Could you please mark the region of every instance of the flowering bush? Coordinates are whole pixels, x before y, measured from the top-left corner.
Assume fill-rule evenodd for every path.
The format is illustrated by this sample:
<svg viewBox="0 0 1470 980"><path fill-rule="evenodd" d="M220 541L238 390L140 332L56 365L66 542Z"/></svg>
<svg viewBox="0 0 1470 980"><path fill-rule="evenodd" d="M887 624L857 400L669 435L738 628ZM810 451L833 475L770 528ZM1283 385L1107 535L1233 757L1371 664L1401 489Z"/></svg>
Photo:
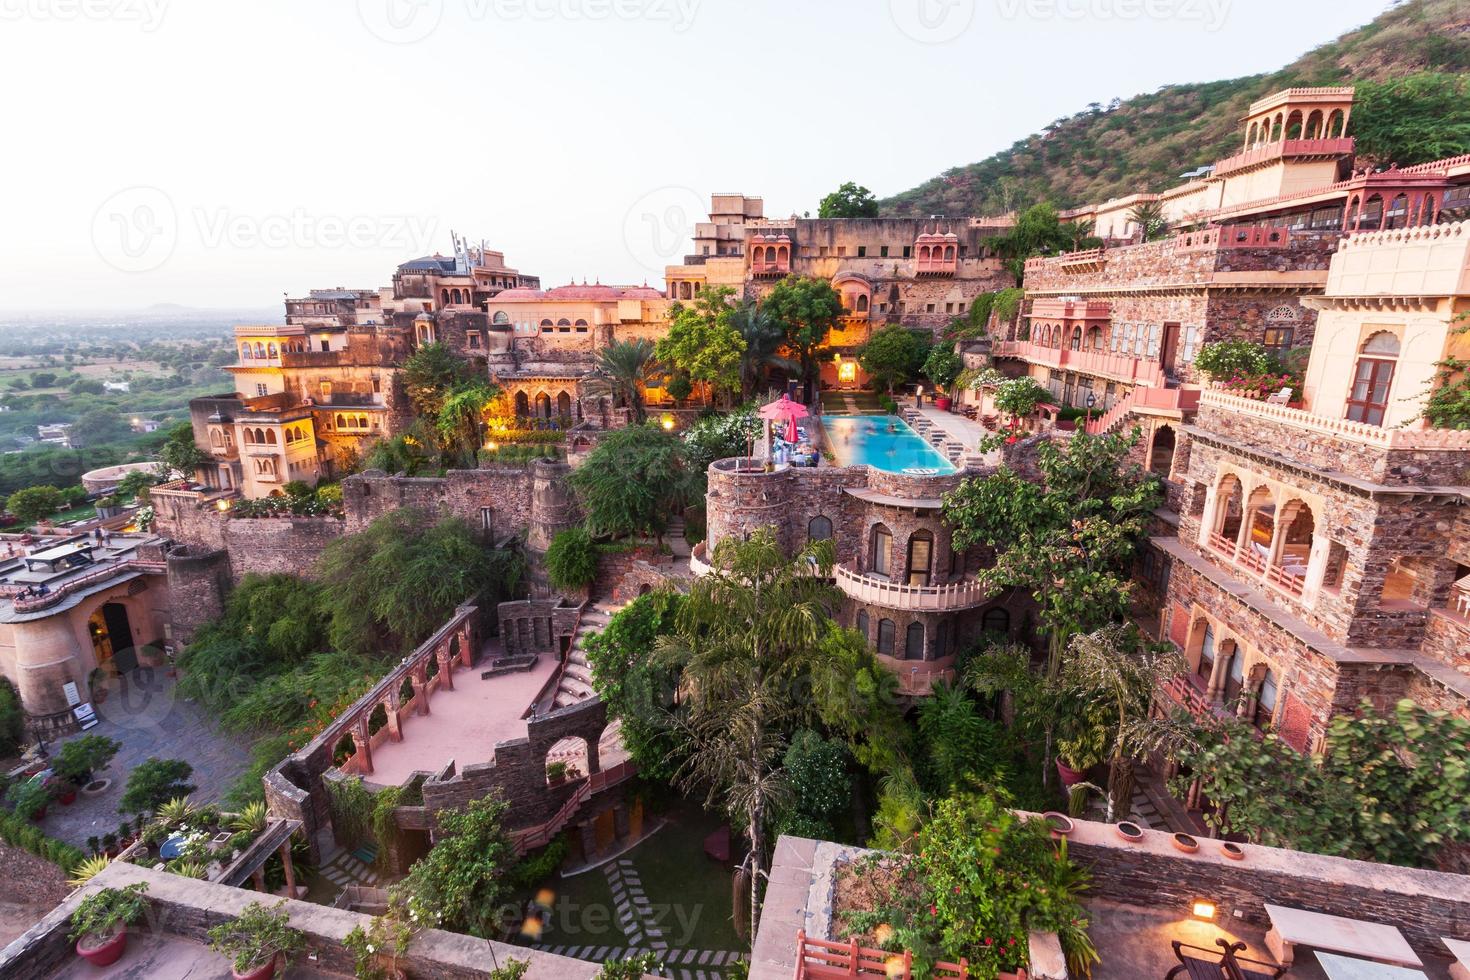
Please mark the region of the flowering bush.
<svg viewBox="0 0 1470 980"><path fill-rule="evenodd" d="M1262 344L1243 340L1228 340L1203 345L1195 356L1194 367L1214 381L1220 382L1235 376L1250 376L1264 374L1276 366L1270 353Z"/></svg>
<svg viewBox="0 0 1470 980"><path fill-rule="evenodd" d="M1266 398L1288 387L1292 389L1294 400L1299 396L1301 389L1301 379L1289 373L1268 372L1260 374L1235 374L1221 382L1221 386L1225 391L1246 397L1257 398Z"/></svg>

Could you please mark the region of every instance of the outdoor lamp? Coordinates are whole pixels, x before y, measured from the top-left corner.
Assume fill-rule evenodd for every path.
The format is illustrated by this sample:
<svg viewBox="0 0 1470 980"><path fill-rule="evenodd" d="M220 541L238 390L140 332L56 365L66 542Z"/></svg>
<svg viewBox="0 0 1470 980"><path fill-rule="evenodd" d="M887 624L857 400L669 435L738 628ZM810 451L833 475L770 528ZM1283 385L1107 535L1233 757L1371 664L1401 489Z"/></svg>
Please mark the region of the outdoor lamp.
<svg viewBox="0 0 1470 980"><path fill-rule="evenodd" d="M1216 912L1216 904L1207 900L1194 900L1192 907L1192 915L1197 918L1208 921L1214 920Z"/></svg>
<svg viewBox="0 0 1470 980"><path fill-rule="evenodd" d="M666 430L671 430L674 428L675 422L672 416L667 415L662 418L662 427Z"/></svg>

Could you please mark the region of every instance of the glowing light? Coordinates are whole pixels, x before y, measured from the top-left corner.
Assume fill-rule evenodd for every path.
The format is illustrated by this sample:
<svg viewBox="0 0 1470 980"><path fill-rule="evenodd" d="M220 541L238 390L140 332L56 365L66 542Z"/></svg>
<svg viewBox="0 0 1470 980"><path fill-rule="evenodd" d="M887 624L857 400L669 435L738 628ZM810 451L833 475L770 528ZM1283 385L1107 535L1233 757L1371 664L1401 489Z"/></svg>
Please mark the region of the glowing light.
<svg viewBox="0 0 1470 980"><path fill-rule="evenodd" d="M536 903L543 906L548 907L552 906L555 901L555 893L552 889L546 888L542 888L537 894L535 898Z"/></svg>
<svg viewBox="0 0 1470 980"><path fill-rule="evenodd" d="M490 451L498 451L498 445L495 441L491 441L486 443L485 448Z"/></svg>
<svg viewBox="0 0 1470 980"><path fill-rule="evenodd" d="M887 977L892 978L902 977L906 972L906 966L903 956L895 955L888 958L885 962L885 973Z"/></svg>
<svg viewBox="0 0 1470 980"><path fill-rule="evenodd" d="M1213 920L1216 913L1216 905L1212 902L1205 900L1196 900L1192 906L1192 913L1194 917L1206 920Z"/></svg>
<svg viewBox="0 0 1470 980"><path fill-rule="evenodd" d="M226 511L230 509L230 504L228 500L220 499L216 504L217 509L222 512Z"/></svg>
<svg viewBox="0 0 1470 980"><path fill-rule="evenodd" d="M673 417L669 415L665 415L662 420L662 427L667 431L671 431L675 425L675 421Z"/></svg>

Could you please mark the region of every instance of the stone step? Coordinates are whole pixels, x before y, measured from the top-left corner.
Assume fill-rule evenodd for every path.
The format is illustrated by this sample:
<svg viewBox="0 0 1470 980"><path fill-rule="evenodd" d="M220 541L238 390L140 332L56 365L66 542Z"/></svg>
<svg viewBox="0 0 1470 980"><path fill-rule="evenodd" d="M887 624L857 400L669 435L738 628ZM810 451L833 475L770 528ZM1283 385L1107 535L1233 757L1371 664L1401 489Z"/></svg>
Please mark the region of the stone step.
<svg viewBox="0 0 1470 980"><path fill-rule="evenodd" d="M563 692L571 694L578 700L583 700L595 693L589 682L564 672L559 687L559 695Z"/></svg>

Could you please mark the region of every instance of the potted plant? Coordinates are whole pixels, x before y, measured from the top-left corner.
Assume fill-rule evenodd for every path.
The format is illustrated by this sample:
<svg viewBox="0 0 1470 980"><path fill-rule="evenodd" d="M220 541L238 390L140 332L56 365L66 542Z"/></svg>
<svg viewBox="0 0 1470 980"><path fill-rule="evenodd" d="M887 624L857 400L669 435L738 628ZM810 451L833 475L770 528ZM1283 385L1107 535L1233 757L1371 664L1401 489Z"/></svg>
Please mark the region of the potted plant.
<svg viewBox="0 0 1470 980"><path fill-rule="evenodd" d="M278 966L288 966L291 956L305 945L305 934L289 926L289 917L283 900L268 908L259 902L251 902L238 917L214 927L208 931L210 948L230 959L234 980L267 980L274 975Z"/></svg>
<svg viewBox="0 0 1470 980"><path fill-rule="evenodd" d="M936 408L942 411L948 411L952 403L948 392L963 368L963 359L954 351L953 347L941 344L932 348L922 367L922 373L937 387L934 402Z"/></svg>
<svg viewBox="0 0 1470 980"><path fill-rule="evenodd" d="M35 777L12 785L6 793L6 800L16 814L24 819L38 821L45 818L51 797L51 791L42 779Z"/></svg>
<svg viewBox="0 0 1470 980"><path fill-rule="evenodd" d="M562 761L555 761L547 764L546 769L548 784L556 787L567 780L569 767L567 763Z"/></svg>
<svg viewBox="0 0 1470 980"><path fill-rule="evenodd" d="M53 776L56 781L58 802L68 806L75 799L77 788L88 784L96 771L106 767L121 748L120 743L106 736L90 734L80 736L63 744L52 761Z"/></svg>
<svg viewBox="0 0 1470 980"><path fill-rule="evenodd" d="M128 925L141 917L147 905L142 893L147 890L147 883L139 882L120 889L104 888L86 897L72 913L70 938L76 942L76 952L94 966L105 967L117 961L126 950Z"/></svg>
<svg viewBox="0 0 1470 980"><path fill-rule="evenodd" d="M54 775L47 781L47 788L54 799L63 806L70 806L75 802L78 792L78 786L71 781L59 778Z"/></svg>
<svg viewBox="0 0 1470 980"><path fill-rule="evenodd" d="M355 926L343 939L343 945L354 954L355 976L360 980L393 980L405 975L399 964L415 934L415 927L403 916L400 904L393 904L385 914L372 919L366 931L362 926Z"/></svg>
<svg viewBox="0 0 1470 980"><path fill-rule="evenodd" d="M1063 787L1067 789L1084 781L1087 771L1100 764L1106 757L1109 733L1094 709L1083 707L1064 726L1057 740L1057 755L1056 765Z"/></svg>
<svg viewBox="0 0 1470 980"><path fill-rule="evenodd" d="M114 495L107 495L97 499L94 505L98 516L103 519L111 518L121 511L119 498Z"/></svg>

